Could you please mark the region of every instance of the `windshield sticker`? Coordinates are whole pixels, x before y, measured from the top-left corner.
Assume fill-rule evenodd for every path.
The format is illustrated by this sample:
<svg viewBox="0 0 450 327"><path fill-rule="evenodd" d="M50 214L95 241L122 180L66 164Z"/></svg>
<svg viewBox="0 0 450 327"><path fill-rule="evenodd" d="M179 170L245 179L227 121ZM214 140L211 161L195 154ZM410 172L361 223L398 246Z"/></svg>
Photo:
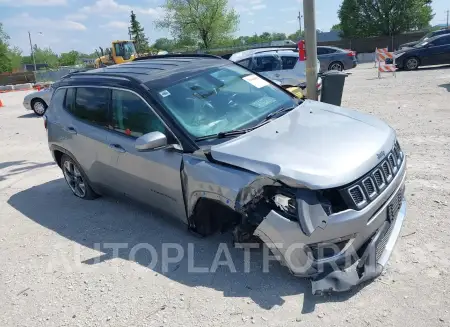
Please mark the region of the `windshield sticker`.
<svg viewBox="0 0 450 327"><path fill-rule="evenodd" d="M253 75L250 75L243 77L243 80L247 81L249 83L258 88L261 88L266 86L270 84L269 83L263 79L257 76L252 74Z"/></svg>
<svg viewBox="0 0 450 327"><path fill-rule="evenodd" d="M267 97L267 96L259 99L250 104L252 106L256 108L261 109L277 101L276 100L276 99L271 97Z"/></svg>
<svg viewBox="0 0 450 327"><path fill-rule="evenodd" d="M163 97L166 97L171 95L169 91L165 90L162 91L158 93Z"/></svg>

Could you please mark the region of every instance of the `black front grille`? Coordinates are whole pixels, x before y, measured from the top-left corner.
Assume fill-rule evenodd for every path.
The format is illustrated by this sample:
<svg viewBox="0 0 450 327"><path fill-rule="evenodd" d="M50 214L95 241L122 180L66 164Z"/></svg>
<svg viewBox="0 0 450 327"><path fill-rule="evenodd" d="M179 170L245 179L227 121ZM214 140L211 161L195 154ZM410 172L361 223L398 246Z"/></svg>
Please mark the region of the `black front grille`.
<svg viewBox="0 0 450 327"><path fill-rule="evenodd" d="M380 169L376 169L372 174L375 180L377 187L379 190L383 189L386 184L385 183L384 177Z"/></svg>
<svg viewBox="0 0 450 327"><path fill-rule="evenodd" d="M365 197L363 192L360 186L356 186L350 189L349 190L350 195L355 203L360 204L365 202Z"/></svg>
<svg viewBox="0 0 450 327"><path fill-rule="evenodd" d="M371 177L369 177L364 180L363 179L363 184L366 191L369 197L373 197L376 193L375 185Z"/></svg>
<svg viewBox="0 0 450 327"><path fill-rule="evenodd" d="M361 209L380 195L392 181L399 170L404 158L403 153L397 141L396 142L392 149L382 160L379 164L368 173L341 191L345 200L346 200L349 206L357 209Z"/></svg>

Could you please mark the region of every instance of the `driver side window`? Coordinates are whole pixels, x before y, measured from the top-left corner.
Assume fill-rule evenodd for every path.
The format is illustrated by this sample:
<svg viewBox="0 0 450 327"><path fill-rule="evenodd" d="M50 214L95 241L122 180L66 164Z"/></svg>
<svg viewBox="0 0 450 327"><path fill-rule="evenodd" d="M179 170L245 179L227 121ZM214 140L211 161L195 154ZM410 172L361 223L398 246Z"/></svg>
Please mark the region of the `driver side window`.
<svg viewBox="0 0 450 327"><path fill-rule="evenodd" d="M160 119L142 99L135 94L127 91L113 89L112 92L112 126L109 127L119 133L136 138L148 133L158 131L166 134L165 126Z"/></svg>

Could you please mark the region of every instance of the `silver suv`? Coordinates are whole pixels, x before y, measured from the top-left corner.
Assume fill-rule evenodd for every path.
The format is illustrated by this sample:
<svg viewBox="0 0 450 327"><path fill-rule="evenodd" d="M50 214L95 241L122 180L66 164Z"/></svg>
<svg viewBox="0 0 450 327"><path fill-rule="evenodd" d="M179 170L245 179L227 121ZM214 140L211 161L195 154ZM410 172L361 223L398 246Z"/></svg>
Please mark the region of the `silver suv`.
<svg viewBox="0 0 450 327"><path fill-rule="evenodd" d="M406 160L392 128L373 116L315 101L301 101L271 81L229 61L215 56L199 55L169 55L139 59L133 62L70 75L58 82L45 118L50 150L72 192L82 199L93 199L100 195L113 194L137 200L162 211L187 225L189 229L204 236L220 231L233 230L234 243L244 243L256 238L263 241L295 275L312 277L313 292L342 291L380 274L392 251L404 220L406 207L404 196Z"/></svg>

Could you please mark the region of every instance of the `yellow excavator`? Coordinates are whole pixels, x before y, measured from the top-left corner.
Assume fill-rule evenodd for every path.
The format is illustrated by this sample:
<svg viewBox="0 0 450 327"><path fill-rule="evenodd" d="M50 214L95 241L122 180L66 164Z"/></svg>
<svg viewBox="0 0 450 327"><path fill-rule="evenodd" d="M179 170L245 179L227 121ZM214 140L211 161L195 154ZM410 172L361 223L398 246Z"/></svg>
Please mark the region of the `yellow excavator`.
<svg viewBox="0 0 450 327"><path fill-rule="evenodd" d="M130 40L124 41L117 40L119 41L113 41L111 48L106 48L105 51L99 46L101 57L97 50L96 51L98 58L96 59L94 64L96 68L133 61L137 56L136 48L133 41Z"/></svg>

